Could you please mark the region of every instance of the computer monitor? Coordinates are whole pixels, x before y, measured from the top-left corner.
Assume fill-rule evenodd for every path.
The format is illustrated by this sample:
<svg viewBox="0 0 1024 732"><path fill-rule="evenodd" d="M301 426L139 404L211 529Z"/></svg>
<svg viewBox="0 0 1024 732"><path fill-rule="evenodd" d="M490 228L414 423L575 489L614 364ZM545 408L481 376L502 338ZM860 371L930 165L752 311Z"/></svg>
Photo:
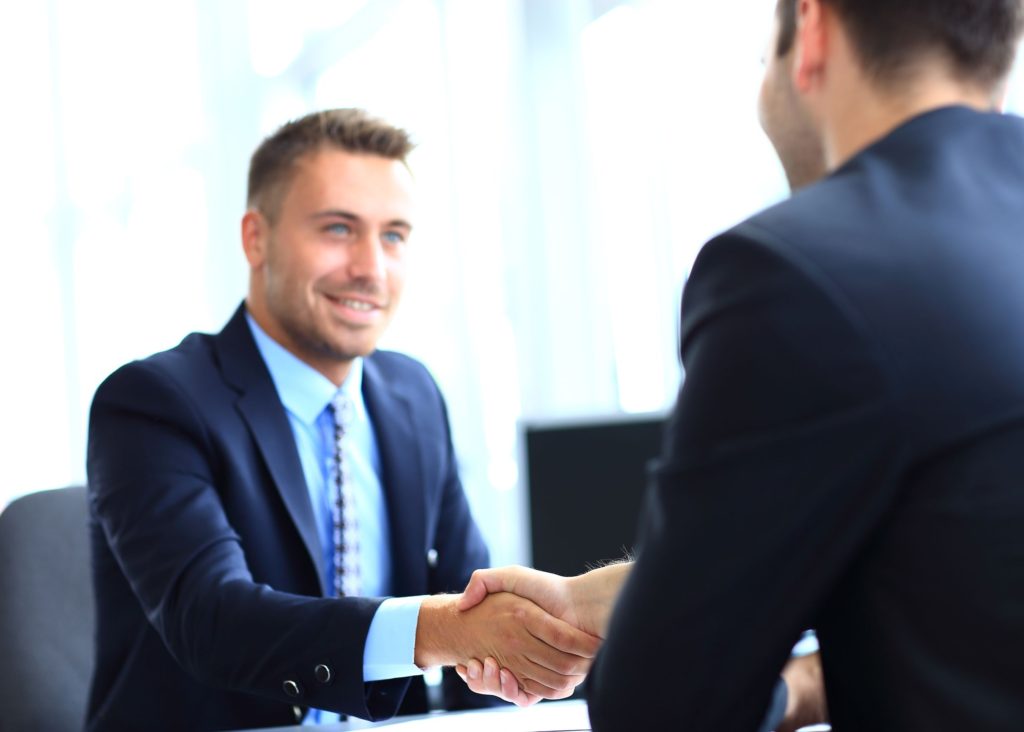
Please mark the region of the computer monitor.
<svg viewBox="0 0 1024 732"><path fill-rule="evenodd" d="M660 454L666 416L660 413L574 420L524 422L521 427L529 505L532 564L539 569L563 575L577 575L604 561L620 559L635 546L640 508L646 491L648 463Z"/></svg>

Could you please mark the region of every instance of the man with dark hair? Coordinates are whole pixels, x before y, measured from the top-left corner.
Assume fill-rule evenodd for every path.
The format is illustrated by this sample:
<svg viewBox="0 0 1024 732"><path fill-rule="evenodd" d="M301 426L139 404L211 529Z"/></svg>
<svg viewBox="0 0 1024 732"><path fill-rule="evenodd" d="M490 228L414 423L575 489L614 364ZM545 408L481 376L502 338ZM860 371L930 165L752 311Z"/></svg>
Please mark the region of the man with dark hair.
<svg viewBox="0 0 1024 732"><path fill-rule="evenodd" d="M414 217L407 134L356 110L331 110L291 122L265 141L253 156L242 240L250 271L249 296L220 334L193 334L169 351L124 366L107 379L96 392L90 418L88 468L97 617L97 657L86 724L89 730L223 730L330 720L324 710L370 719L427 710L420 669L498 653L533 692L556 699L572 692L597 648L595 640L513 594L471 612L456 611L457 595L420 597L462 588L473 570L487 565L487 553L458 478L443 398L423 366L405 356L375 349L399 302L405 273L405 253Z"/></svg>
<svg viewBox="0 0 1024 732"><path fill-rule="evenodd" d="M1020 0L780 0L774 53L769 60L761 100L761 120L795 186L814 180L816 160L825 160L827 177L710 241L698 257L682 298L681 350L686 375L652 482L637 561L566 580L520 568L479 572L466 594L464 608L493 591L514 591L607 640L591 672L587 692L594 731L643 729L756 730L791 646L804 628L817 628L830 717L837 730L1024 730L1024 361L1024 120L994 112L1024 21Z"/></svg>

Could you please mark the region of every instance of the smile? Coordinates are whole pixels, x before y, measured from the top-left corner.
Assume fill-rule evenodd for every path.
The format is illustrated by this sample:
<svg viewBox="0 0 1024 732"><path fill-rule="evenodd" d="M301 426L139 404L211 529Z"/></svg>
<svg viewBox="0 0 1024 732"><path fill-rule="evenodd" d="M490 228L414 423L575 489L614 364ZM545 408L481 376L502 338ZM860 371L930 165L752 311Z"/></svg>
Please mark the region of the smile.
<svg viewBox="0 0 1024 732"><path fill-rule="evenodd" d="M376 306L370 303L362 301L349 299L340 299L337 301L344 306L359 311L372 311Z"/></svg>

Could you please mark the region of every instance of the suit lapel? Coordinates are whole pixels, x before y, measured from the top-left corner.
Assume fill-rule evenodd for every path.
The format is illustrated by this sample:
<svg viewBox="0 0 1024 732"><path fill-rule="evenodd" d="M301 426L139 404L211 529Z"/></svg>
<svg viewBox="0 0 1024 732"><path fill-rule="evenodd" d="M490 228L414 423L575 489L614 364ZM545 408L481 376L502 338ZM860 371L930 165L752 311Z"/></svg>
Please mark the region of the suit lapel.
<svg viewBox="0 0 1024 732"><path fill-rule="evenodd" d="M240 392L236 407L247 424L271 475L274 485L282 500L316 570L321 592L325 594L324 578L325 570L315 518L291 427L272 380L252 337L245 315L244 304L236 312L224 329L216 338L216 347L225 379Z"/></svg>
<svg viewBox="0 0 1024 732"><path fill-rule="evenodd" d="M381 460L382 482L388 512L392 554L393 590L398 595L425 593L428 582L424 555L426 542L425 531L426 498L423 485L424 460L421 441L417 438L412 397L399 383L388 382L373 356L364 360L363 394L374 428Z"/></svg>

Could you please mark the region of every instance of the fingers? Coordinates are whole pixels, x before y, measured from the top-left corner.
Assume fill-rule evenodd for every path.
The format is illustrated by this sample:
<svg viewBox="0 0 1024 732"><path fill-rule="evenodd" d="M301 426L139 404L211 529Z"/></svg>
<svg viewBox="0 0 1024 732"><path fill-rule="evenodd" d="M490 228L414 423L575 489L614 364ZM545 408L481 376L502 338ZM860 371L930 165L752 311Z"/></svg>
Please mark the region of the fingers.
<svg viewBox="0 0 1024 732"><path fill-rule="evenodd" d="M540 696L529 694L522 689L513 674L506 669L500 669L498 672L503 697L514 702L519 706L529 706L540 700Z"/></svg>
<svg viewBox="0 0 1024 732"><path fill-rule="evenodd" d="M542 649L532 648L527 650L523 657L518 659L516 665L508 667L516 676L523 688L548 699L563 698L571 693L582 682L589 667L589 660L570 657L566 658L554 657ZM551 664L563 667L582 668L578 671L564 672L551 669Z"/></svg>
<svg viewBox="0 0 1024 732"><path fill-rule="evenodd" d="M561 699L571 696L576 687L583 681L584 676L561 676L533 663L520 663L521 674L531 674L530 678L524 675L521 683L511 671L500 667L495 659L489 657L482 663L472 658L466 665L456 665L456 671L471 690L476 693L493 695L520 706L529 706L542 699Z"/></svg>
<svg viewBox="0 0 1024 732"><path fill-rule="evenodd" d="M548 658L559 665L548 665L541 659L535 659L539 663L563 674L585 674L590 666L589 660L595 657L603 640L584 632L560 619L541 611L526 613L526 627L529 633L552 649L562 654L550 654Z"/></svg>
<svg viewBox="0 0 1024 732"><path fill-rule="evenodd" d="M472 691L483 694L490 694L494 695L495 691L484 684L482 679L483 675L483 665L478 659L471 659L464 665L459 663L454 667L457 673Z"/></svg>
<svg viewBox="0 0 1024 732"><path fill-rule="evenodd" d="M528 679L522 682L522 686L524 694L537 697L538 699L559 700L568 698L573 694L576 688L582 681L584 677L577 677L574 683L562 689L554 689L544 686L533 680Z"/></svg>
<svg viewBox="0 0 1024 732"><path fill-rule="evenodd" d="M484 661L483 670L483 685L489 689L495 689L494 694L505 700L522 707L529 706L539 701L542 697L524 692L513 674L506 669L500 669L496 660L489 657Z"/></svg>
<svg viewBox="0 0 1024 732"><path fill-rule="evenodd" d="M459 665L455 668L469 688L475 693L492 695L522 707L529 706L539 701L543 697L525 692L520 686L514 675L506 669L501 669L495 659L487 657L482 665L478 660L472 659L465 665Z"/></svg>
<svg viewBox="0 0 1024 732"><path fill-rule="evenodd" d="M466 611L476 606L485 598L489 591L483 573L487 570L476 570L473 573L468 584L456 606L459 611Z"/></svg>

